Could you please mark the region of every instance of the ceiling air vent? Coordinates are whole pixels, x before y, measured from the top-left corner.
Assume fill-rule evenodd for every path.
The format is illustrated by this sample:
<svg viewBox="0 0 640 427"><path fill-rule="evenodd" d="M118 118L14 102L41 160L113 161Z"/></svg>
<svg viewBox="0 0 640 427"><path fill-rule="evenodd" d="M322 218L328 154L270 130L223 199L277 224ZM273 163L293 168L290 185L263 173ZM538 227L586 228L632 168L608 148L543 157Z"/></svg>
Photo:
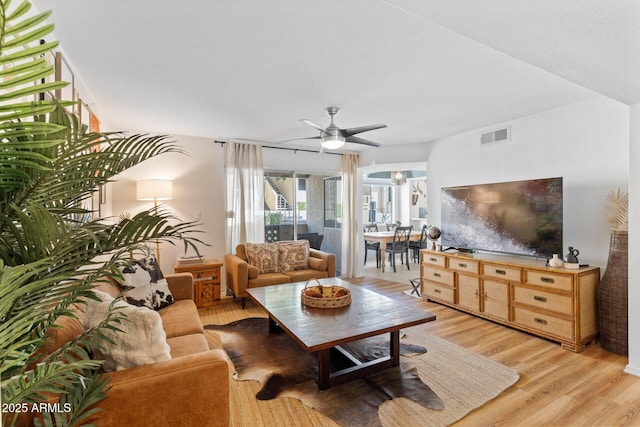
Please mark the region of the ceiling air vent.
<svg viewBox="0 0 640 427"><path fill-rule="evenodd" d="M508 125L507 127L487 132L481 134L481 144L483 145L492 143L497 142L506 141L510 140L510 128Z"/></svg>

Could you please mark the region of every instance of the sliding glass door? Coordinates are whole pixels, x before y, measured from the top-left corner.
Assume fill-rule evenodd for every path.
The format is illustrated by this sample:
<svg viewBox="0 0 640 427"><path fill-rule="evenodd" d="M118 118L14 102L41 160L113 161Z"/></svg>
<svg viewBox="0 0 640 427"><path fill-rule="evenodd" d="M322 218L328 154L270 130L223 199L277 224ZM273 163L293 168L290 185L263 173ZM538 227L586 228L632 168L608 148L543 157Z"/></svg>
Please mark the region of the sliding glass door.
<svg viewBox="0 0 640 427"><path fill-rule="evenodd" d="M331 251L336 254L340 251L342 203L341 178L332 176L308 174L286 171L265 171L264 199L265 209L265 242L302 239L309 240L311 248Z"/></svg>
<svg viewBox="0 0 640 427"><path fill-rule="evenodd" d="M265 242L284 240L294 240L301 229L306 228L307 220L306 202L307 196L306 185L307 178L291 172L265 171L264 195L265 207Z"/></svg>

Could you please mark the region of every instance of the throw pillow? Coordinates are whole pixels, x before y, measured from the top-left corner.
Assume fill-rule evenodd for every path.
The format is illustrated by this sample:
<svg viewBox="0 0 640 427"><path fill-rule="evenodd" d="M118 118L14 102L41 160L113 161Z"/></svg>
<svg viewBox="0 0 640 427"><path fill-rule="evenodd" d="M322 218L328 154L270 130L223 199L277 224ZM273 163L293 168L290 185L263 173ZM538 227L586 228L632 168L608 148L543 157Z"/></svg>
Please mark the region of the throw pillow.
<svg viewBox="0 0 640 427"><path fill-rule="evenodd" d="M300 240L296 241L288 241L278 242L279 252L279 259L280 271L282 272L305 269L308 269L309 250L310 246L308 240Z"/></svg>
<svg viewBox="0 0 640 427"><path fill-rule="evenodd" d="M245 243L245 249L248 261L249 264L255 266L259 269L260 274L279 272L279 249L277 243L263 243L257 244L249 243Z"/></svg>
<svg viewBox="0 0 640 427"><path fill-rule="evenodd" d="M104 328L103 332L111 342L104 340L101 349L94 349L94 357L105 361L102 368L106 371L120 370L142 365L155 363L159 361L171 359L170 348L167 342L160 315L155 311L143 307L139 307L128 304L121 300L114 304L126 317L118 327L122 331L116 331ZM94 291L101 301L87 299L87 308L83 326L88 329L96 326L105 319L110 306L114 298L104 292Z"/></svg>
<svg viewBox="0 0 640 427"><path fill-rule="evenodd" d="M123 290L123 294L127 302L136 306L144 306L151 309L157 310L173 303L174 299L169 289L168 284L157 264L156 257L153 255L133 262L133 264L122 269L124 279Z"/></svg>

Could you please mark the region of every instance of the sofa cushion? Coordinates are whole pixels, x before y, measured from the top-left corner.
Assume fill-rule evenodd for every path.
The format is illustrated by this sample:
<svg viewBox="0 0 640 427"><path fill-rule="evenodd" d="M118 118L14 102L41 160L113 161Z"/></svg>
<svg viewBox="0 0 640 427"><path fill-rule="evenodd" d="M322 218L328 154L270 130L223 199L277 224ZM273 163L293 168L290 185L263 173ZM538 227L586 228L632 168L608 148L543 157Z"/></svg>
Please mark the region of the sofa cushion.
<svg viewBox="0 0 640 427"><path fill-rule="evenodd" d="M114 306L119 308L118 312L123 314L127 317L118 325L119 331L108 329L102 331L111 342L104 340L101 348L93 349L96 358L104 360L103 369L107 371L120 370L171 359L170 350L166 340L166 335L162 327L162 322L158 312L142 307L133 306L122 300L115 302ZM101 301L87 300L87 308L84 320L84 327L88 329L97 326L105 319L113 299L110 295L99 291L95 291Z"/></svg>
<svg viewBox="0 0 640 427"><path fill-rule="evenodd" d="M261 274L279 272L279 248L277 243L261 243L257 244L251 243L245 243L245 249L249 264L257 267L260 273Z"/></svg>
<svg viewBox="0 0 640 427"><path fill-rule="evenodd" d="M295 282L306 281L310 279L316 279L329 277L327 271L320 271L309 269L304 270L298 270L285 272L283 273L289 277L291 282Z"/></svg>
<svg viewBox="0 0 640 427"><path fill-rule="evenodd" d="M313 257L310 257L308 261L309 267L311 269L321 271L326 271L328 267L328 264L326 259L317 258Z"/></svg>
<svg viewBox="0 0 640 427"><path fill-rule="evenodd" d="M248 288L252 288L272 285L286 283L291 282L290 277L285 274L281 273L265 273L267 274L262 274L257 278L248 280Z"/></svg>
<svg viewBox="0 0 640 427"><path fill-rule="evenodd" d="M308 269L309 249L309 242L306 240L300 240L296 241L290 241L278 242L279 254L279 262L280 272Z"/></svg>
<svg viewBox="0 0 640 427"><path fill-rule="evenodd" d="M198 333L194 334L184 335L166 339L170 349L171 357L174 358L185 356L191 354L207 351L209 350L209 345L205 336L204 333Z"/></svg>
<svg viewBox="0 0 640 427"><path fill-rule="evenodd" d="M158 311L161 318L164 330L168 338L172 338L178 336L199 333L203 333L204 330L198 314L196 304L191 300L179 300L173 304Z"/></svg>
<svg viewBox="0 0 640 427"><path fill-rule="evenodd" d="M167 282L162 273L157 263L155 255L134 261L131 266L123 267L122 272L124 278L123 291L123 295L128 303L137 306L144 306L151 309L157 310L173 303L174 299L169 289Z"/></svg>

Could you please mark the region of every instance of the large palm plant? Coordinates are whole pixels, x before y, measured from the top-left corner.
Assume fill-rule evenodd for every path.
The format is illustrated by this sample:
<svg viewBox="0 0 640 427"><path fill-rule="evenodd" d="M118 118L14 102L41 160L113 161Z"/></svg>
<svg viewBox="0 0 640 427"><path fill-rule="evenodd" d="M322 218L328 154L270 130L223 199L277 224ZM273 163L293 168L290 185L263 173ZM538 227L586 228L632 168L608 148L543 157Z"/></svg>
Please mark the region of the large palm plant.
<svg viewBox="0 0 640 427"><path fill-rule="evenodd" d="M70 306L87 298L95 298L92 289L98 282L110 276L135 250L148 241L181 239L187 245L194 247L199 241L193 237L195 223L182 223L165 212L146 211L129 218L121 218L108 221L91 220L91 212L80 207L98 188L126 169L160 154L179 151L178 147L164 137L113 133L89 133L65 108L69 103L42 96L64 86L61 82L43 83L55 71L44 59L58 44L39 42L52 32L53 26L44 23L50 13L31 14L29 1L12 4L11 0L0 0L0 373L3 404L33 412L33 402L60 399L64 412L39 414L36 424L79 425L104 396L106 382L99 374L100 361L92 359L90 349L100 345L105 328L117 328L121 318L115 311L99 326L86 332L59 350L42 358L41 349L47 334L60 316L73 316ZM4 423L15 423L15 416L3 413Z"/></svg>

